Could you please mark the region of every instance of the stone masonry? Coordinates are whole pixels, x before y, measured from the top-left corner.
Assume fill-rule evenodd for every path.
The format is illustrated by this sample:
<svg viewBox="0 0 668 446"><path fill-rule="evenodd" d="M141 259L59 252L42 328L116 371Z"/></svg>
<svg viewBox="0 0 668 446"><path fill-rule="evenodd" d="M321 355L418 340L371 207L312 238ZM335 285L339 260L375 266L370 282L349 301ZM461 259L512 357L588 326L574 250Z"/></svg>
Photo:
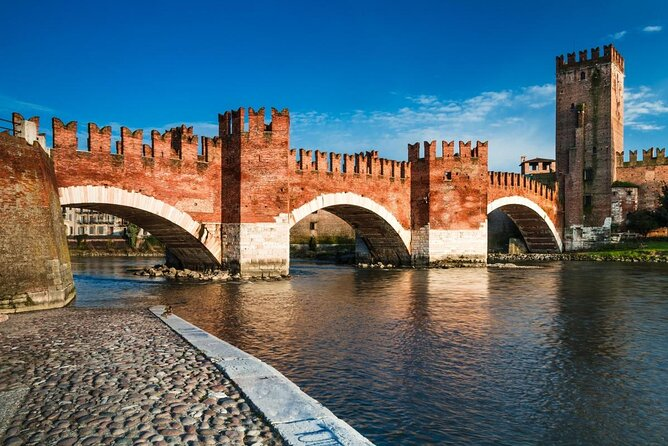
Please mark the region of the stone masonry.
<svg viewBox="0 0 668 446"><path fill-rule="evenodd" d="M36 138L31 145L24 138L11 136L6 132L0 134L0 234L2 234L0 246L0 313L5 313L61 307L70 302L75 296L71 266L52 162ZM23 128L30 127L27 123L22 123ZM36 125L31 128L35 134Z"/></svg>

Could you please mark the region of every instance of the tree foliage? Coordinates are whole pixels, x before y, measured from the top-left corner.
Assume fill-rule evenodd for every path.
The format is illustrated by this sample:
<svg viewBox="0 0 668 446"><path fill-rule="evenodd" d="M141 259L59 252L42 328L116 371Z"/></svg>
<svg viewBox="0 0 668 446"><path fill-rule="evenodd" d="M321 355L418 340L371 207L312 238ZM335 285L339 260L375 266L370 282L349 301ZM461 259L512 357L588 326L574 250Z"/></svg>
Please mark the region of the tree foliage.
<svg viewBox="0 0 668 446"><path fill-rule="evenodd" d="M652 230L663 227L668 226L668 186L663 186L661 195L659 201L659 207L654 210L641 210L627 214L626 228L645 235Z"/></svg>

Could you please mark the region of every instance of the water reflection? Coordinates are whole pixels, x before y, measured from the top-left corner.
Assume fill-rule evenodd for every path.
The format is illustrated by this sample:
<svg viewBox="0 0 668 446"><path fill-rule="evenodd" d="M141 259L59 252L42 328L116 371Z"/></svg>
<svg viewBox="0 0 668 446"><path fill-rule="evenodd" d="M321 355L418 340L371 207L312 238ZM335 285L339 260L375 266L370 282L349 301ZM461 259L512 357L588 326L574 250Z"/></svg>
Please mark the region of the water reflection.
<svg viewBox="0 0 668 446"><path fill-rule="evenodd" d="M668 433L668 304L666 296L668 269L665 265L647 266L586 263L556 263L534 269L366 270L295 262L291 281L217 284L173 284L123 275L127 262L110 267L106 263L86 262L77 266L78 305L104 305L145 306L159 302L173 305L176 313L271 364L379 445L466 444L664 444Z"/></svg>

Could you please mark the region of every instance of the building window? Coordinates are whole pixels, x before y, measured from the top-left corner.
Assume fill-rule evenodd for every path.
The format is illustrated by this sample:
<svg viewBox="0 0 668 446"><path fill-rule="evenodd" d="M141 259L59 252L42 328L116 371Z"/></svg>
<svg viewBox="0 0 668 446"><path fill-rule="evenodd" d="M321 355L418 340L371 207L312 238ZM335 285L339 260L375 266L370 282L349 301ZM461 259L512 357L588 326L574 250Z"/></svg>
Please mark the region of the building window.
<svg viewBox="0 0 668 446"><path fill-rule="evenodd" d="M593 178L593 169L591 168L587 168L583 170L583 177L584 181L591 181Z"/></svg>
<svg viewBox="0 0 668 446"><path fill-rule="evenodd" d="M580 80L585 80L586 78L586 74L583 70L580 74Z"/></svg>
<svg viewBox="0 0 668 446"><path fill-rule="evenodd" d="M584 198L584 207L587 208L592 206L592 196L590 195L585 195Z"/></svg>
<svg viewBox="0 0 668 446"><path fill-rule="evenodd" d="M452 172L450 171L446 171L444 174L444 180L447 181L451 181L452 179Z"/></svg>
<svg viewBox="0 0 668 446"><path fill-rule="evenodd" d="M310 222L310 230L316 230L316 222Z"/></svg>

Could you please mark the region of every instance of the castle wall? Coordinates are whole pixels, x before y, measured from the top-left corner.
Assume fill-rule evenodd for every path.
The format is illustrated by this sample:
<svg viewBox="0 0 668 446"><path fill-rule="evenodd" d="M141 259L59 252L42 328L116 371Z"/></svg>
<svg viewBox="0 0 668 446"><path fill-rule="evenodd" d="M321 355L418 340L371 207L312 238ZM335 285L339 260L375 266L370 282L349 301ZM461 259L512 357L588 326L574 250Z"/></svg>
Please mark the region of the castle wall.
<svg viewBox="0 0 668 446"><path fill-rule="evenodd" d="M61 307L68 304L75 296L71 266L53 166L47 154L38 143L28 144L24 138L14 137L5 132L0 135L0 221L0 313L14 312Z"/></svg>
<svg viewBox="0 0 668 446"><path fill-rule="evenodd" d="M410 227L410 209L407 205L410 198L410 163L383 159L378 157L378 151L372 151L350 155L301 149L290 151L288 174L290 178L290 209L296 209L320 195L342 192L351 192L371 199L391 212L405 229Z"/></svg>
<svg viewBox="0 0 668 446"><path fill-rule="evenodd" d="M624 225L627 215L638 210L638 187L612 187L612 223L616 225Z"/></svg>
<svg viewBox="0 0 668 446"><path fill-rule="evenodd" d="M78 150L80 144L77 132L78 126L76 120L65 124L57 118L53 118L53 147L51 153L59 187L88 185L95 186L113 186L129 191L136 191L146 195L156 197L186 213L199 222L221 224L221 145L218 139L203 138L202 143L205 156L198 156L198 137L192 133L192 128L180 127L169 130L162 134L157 131L151 131L151 144L143 144L143 131L121 127L121 139L118 145L118 154L111 153L111 130L109 126L100 128L94 123L88 123L88 136L85 150Z"/></svg>
<svg viewBox="0 0 668 446"><path fill-rule="evenodd" d="M630 151L628 160L624 162L624 153L618 153L618 159L616 173L618 181L633 183L638 186L638 190L637 209L655 209L659 204L659 197L661 196L663 187L668 185L668 161L665 155L665 149L659 149L651 148L643 151L642 159L638 160L638 151Z"/></svg>

